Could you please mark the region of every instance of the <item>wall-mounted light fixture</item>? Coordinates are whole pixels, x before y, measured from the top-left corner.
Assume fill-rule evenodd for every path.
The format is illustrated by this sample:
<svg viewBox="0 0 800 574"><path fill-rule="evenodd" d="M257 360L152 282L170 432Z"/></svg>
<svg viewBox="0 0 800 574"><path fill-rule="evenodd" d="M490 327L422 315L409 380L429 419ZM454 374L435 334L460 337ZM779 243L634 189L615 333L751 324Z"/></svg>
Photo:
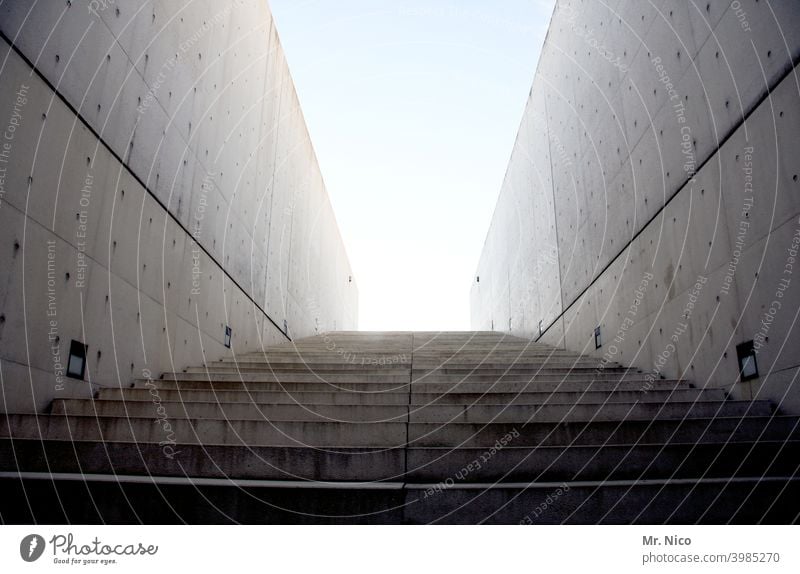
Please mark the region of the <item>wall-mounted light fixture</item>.
<svg viewBox="0 0 800 574"><path fill-rule="evenodd" d="M225 327L224 346L227 348L231 348L232 329L228 326Z"/></svg>
<svg viewBox="0 0 800 574"><path fill-rule="evenodd" d="M595 349L597 349L601 348L602 344L601 337L601 327L597 326L594 331L594 335Z"/></svg>
<svg viewBox="0 0 800 574"><path fill-rule="evenodd" d="M741 382L757 378L759 377L757 362L753 341L752 340L739 344L736 348Z"/></svg>
<svg viewBox="0 0 800 574"><path fill-rule="evenodd" d="M84 379L86 363L86 355L88 346L78 341L72 340L70 344L70 349L66 375L71 378L82 380Z"/></svg>

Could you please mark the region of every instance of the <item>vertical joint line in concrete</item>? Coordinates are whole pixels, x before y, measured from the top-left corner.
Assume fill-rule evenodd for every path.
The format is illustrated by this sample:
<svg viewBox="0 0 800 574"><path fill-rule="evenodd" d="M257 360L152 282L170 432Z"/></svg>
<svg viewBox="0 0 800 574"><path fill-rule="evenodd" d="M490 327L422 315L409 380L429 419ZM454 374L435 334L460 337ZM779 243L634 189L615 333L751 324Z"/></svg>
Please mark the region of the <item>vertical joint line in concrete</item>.
<svg viewBox="0 0 800 574"><path fill-rule="evenodd" d="M407 484L408 471L408 467L410 431L410 415L412 400L413 368L414 336L412 331L411 336L410 358L409 367L409 383L407 407L406 432L406 437L404 449L404 464L403 485L403 489L405 489Z"/></svg>

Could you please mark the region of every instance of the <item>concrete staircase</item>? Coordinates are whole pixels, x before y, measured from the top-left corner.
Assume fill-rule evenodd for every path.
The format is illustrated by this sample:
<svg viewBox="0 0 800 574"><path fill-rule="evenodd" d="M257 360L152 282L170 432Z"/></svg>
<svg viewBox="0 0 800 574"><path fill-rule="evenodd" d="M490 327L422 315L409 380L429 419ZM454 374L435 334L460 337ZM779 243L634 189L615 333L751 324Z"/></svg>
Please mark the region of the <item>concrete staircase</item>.
<svg viewBox="0 0 800 574"><path fill-rule="evenodd" d="M371 333L341 332L302 340L148 380L135 381L130 388L103 388L93 400L57 400L46 415L8 415L0 418L0 517L4 522L289 523L778 523L797 522L800 509L800 428L798 417L783 415L765 401L731 401L721 389L697 389L684 380L647 380L645 374L613 364L598 368L599 360L496 333Z"/></svg>

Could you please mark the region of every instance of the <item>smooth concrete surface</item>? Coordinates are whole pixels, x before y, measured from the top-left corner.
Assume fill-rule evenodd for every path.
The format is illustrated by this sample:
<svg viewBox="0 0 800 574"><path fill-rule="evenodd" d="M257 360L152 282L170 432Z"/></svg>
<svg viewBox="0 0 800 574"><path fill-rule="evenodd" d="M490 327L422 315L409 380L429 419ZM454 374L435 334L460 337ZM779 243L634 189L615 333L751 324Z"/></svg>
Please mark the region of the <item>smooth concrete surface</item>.
<svg viewBox="0 0 800 574"><path fill-rule="evenodd" d="M615 361L672 378L690 377L700 386L718 386L743 399L769 399L792 413L800 413L800 394L795 386L800 364L797 312L800 306L796 256L800 241L800 183L796 159L800 146L800 83L796 66L800 53L800 4L792 0L688 3L663 0L654 2L558 0L471 290L472 328L507 332L589 355L599 362ZM747 341L756 342L759 378L740 381L736 346ZM601 348L595 349L594 328L601 328Z"/></svg>
<svg viewBox="0 0 800 574"><path fill-rule="evenodd" d="M596 483L579 483L564 491L564 483L519 484L515 486L479 485L472 489L449 489L436 496L425 496L434 485L421 485L413 489L392 485L379 489L360 486L304 489L293 483L286 487L242 484L225 479L215 484L177 484L134 481L118 476L112 481L100 481L77 474L58 480L0 478L0 485L10 496L9 507L27 523L36 517L46 517L47 524L61 524L70 520L84 524L104 523L109 524L183 524L187 517L201 524L339 524L343 522L363 524L584 524L585 515L595 516L597 524L782 524L794 519L794 503L800 495L800 481L738 479L712 479L680 481L615 481L607 483L600 498ZM121 503L109 508L100 501L118 499ZM86 497L96 502L98 506L86 505ZM26 494L32 498L30 505L25 503ZM717 497L721 489L726 496Z"/></svg>
<svg viewBox="0 0 800 574"><path fill-rule="evenodd" d="M11 414L0 418L0 480L9 493L23 487L38 498L29 508L7 498L0 505L5 521L45 520L128 521L129 515L117 503L122 492L133 494L130 510L146 522L186 522L411 523L530 523L795 522L800 511L795 494L800 446L800 420L765 400L735 400L719 388L698 388L686 380L650 380L620 364L606 370L586 369L587 356L500 333L377 333L337 332L270 346L242 357L243 372L236 360L214 361L119 388L100 389L91 399L56 399L46 414ZM43 507L37 500L70 493L79 476L92 495L109 497L95 510L76 505ZM142 496L154 486L175 513L155 516ZM218 499L217 511L210 511L203 500ZM777 496L785 498L779 510L771 504ZM442 374L454 363L460 374ZM536 509L549 498L549 511Z"/></svg>
<svg viewBox="0 0 800 574"><path fill-rule="evenodd" d="M24 479L0 478L0 484L10 496L9 504L14 516L26 517L25 523L44 515L48 524L60 524L71 520L82 523L131 524L183 524L187 517L202 524L337 524L343 522L369 524L585 524L588 515L598 524L782 524L795 519L793 502L800 496L800 481L737 479L719 479L656 481L613 481L605 485L602 497L597 495L596 483L577 483L568 490L559 482L514 485L478 485L472 489L449 489L436 496L425 496L435 484L404 489L397 485L387 485L384 489L334 486L307 490L294 483L286 486L248 485L224 479L216 484L179 484L130 480L126 477L116 477L112 482L77 474L54 481L33 477ZM117 498L120 503L110 508L100 502ZM86 498L97 502L97 506L84 504ZM30 505L25 503L26 494L32 498ZM125 501L140 501L139 506ZM726 495L716 497L722 489Z"/></svg>
<svg viewBox="0 0 800 574"><path fill-rule="evenodd" d="M0 4L0 128L2 135L0 214L0 339L1 411L42 411L54 398L89 397L98 388L125 386L132 379L255 350L263 346L324 331L357 328L357 290L269 7L261 0L194 1L37 2L10 0ZM64 375L71 339L88 344L88 370L82 381ZM232 328L231 350L225 347L225 327Z"/></svg>

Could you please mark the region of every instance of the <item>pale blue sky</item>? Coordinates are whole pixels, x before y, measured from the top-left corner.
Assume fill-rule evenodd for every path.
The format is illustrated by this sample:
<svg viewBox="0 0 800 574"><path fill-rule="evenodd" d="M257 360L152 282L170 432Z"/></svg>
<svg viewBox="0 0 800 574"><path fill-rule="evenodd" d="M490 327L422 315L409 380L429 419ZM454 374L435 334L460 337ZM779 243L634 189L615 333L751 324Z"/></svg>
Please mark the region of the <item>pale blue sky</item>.
<svg viewBox="0 0 800 574"><path fill-rule="evenodd" d="M366 330L469 330L469 291L527 98L553 6L553 0L454 1L434 0L269 0L358 285L360 301L359 328Z"/></svg>

